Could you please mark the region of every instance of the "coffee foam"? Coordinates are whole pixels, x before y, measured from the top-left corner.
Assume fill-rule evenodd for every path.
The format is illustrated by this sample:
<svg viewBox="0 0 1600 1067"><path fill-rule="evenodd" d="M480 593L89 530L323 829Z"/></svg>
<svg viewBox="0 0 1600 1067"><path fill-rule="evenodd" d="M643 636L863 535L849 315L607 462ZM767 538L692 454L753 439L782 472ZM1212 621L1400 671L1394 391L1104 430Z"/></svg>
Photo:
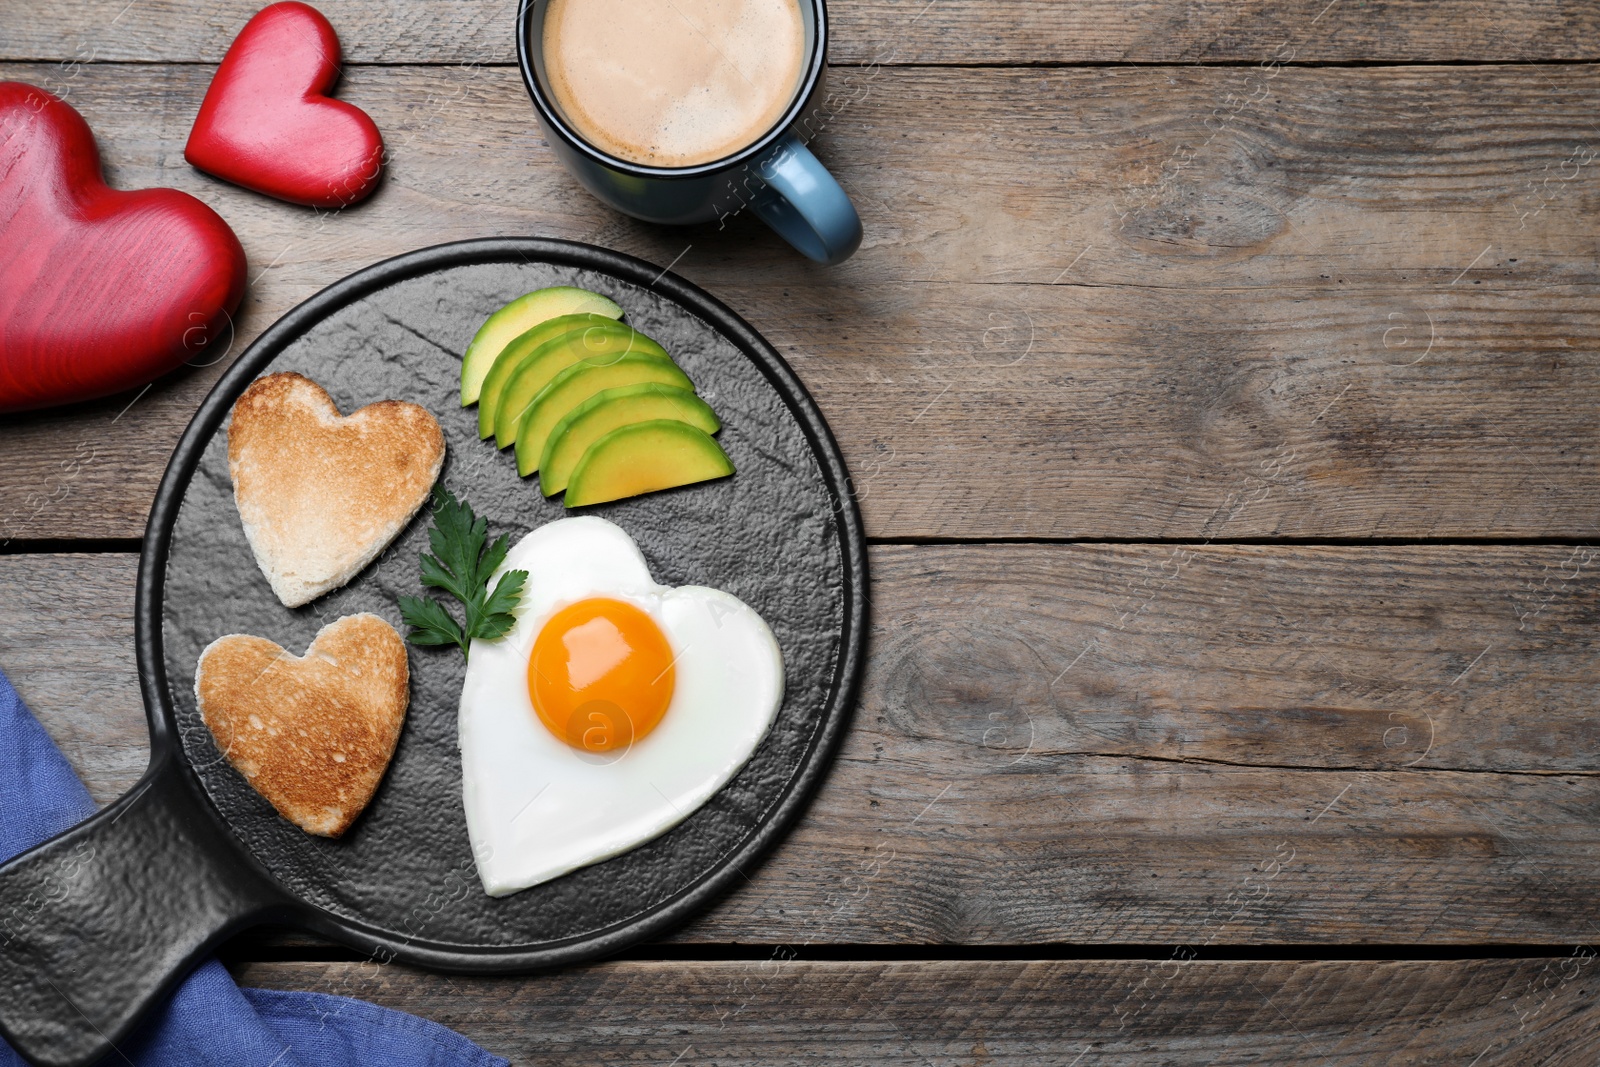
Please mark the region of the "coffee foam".
<svg viewBox="0 0 1600 1067"><path fill-rule="evenodd" d="M804 25L798 0L550 0L545 14L542 44L547 81L560 111L577 132L597 148L631 162L660 167L693 166L730 155L759 138L778 122L798 88L805 55Z"/></svg>

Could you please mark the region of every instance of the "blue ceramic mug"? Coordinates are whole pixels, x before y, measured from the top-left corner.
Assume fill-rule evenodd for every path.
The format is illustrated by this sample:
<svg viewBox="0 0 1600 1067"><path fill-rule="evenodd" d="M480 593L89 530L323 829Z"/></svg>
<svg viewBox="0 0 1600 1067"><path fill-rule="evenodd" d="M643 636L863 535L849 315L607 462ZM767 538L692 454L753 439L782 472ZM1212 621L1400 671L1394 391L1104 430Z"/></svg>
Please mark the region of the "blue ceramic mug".
<svg viewBox="0 0 1600 1067"><path fill-rule="evenodd" d="M692 224L728 218L747 207L806 256L821 263L837 264L856 252L862 237L861 222L847 194L805 145L824 122L826 29L824 0L799 0L804 26L806 52L799 90L778 122L750 144L723 159L687 167L652 167L623 160L588 143L562 115L546 80L542 47L544 17L550 0L521 0L517 36L519 65L546 139L561 161L592 194L618 210L651 223Z"/></svg>

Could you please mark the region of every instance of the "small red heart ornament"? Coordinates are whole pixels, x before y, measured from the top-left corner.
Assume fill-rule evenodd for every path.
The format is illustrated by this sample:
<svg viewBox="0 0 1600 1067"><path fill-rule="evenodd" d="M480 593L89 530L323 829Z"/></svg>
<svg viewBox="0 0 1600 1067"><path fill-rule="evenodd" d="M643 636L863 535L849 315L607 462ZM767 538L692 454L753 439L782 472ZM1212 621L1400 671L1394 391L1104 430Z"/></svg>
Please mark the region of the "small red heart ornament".
<svg viewBox="0 0 1600 1067"><path fill-rule="evenodd" d="M194 166L217 177L289 202L324 208L342 207L364 199L377 187L384 149L379 131L369 116L357 107L324 95L338 78L342 51L337 36L325 16L306 4L289 0L265 7L250 20L232 44L210 84L185 149L185 158Z"/></svg>
<svg viewBox="0 0 1600 1067"><path fill-rule="evenodd" d="M246 259L237 237L222 218L195 197L170 189L115 191L104 183L93 133L78 112L47 91L18 82L0 82L0 412L22 411L100 397L142 385L201 353L224 330L246 287Z"/></svg>

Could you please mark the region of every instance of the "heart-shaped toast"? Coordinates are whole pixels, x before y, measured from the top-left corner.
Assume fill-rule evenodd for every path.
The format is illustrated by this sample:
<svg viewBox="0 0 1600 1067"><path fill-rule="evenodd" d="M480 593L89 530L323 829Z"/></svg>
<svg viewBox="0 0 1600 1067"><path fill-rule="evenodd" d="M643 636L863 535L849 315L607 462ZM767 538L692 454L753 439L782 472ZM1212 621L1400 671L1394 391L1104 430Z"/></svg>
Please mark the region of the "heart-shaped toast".
<svg viewBox="0 0 1600 1067"><path fill-rule="evenodd" d="M358 614L341 618L319 631L303 657L295 657L270 640L250 635L229 635L212 642L200 655L195 683L198 706L219 750L261 796L288 820L311 834L340 837L370 801L393 755L409 702L407 649L394 628L376 615Z"/></svg>
<svg viewBox="0 0 1600 1067"><path fill-rule="evenodd" d="M282 603L296 608L349 581L395 538L427 500L445 459L445 441L435 416L416 404L391 400L373 403L344 418L323 387L297 373L278 373L256 380L235 403L228 439L229 467L238 511L255 558Z"/></svg>
<svg viewBox="0 0 1600 1067"><path fill-rule="evenodd" d="M343 207L366 198L378 184L383 154L381 135L371 118L361 108L325 95L339 76L341 51L337 36L326 18L311 6L290 0L265 7L246 24L223 59L206 94L185 149L185 158L194 166L217 177L289 202L327 208Z"/></svg>
<svg viewBox="0 0 1600 1067"><path fill-rule="evenodd" d="M210 342L225 334L246 285L246 257L233 231L215 212L192 196L170 189L115 191L104 184L93 134L78 112L47 91L17 82L0 82L0 412L22 411L95 398L143 385L202 353Z"/></svg>

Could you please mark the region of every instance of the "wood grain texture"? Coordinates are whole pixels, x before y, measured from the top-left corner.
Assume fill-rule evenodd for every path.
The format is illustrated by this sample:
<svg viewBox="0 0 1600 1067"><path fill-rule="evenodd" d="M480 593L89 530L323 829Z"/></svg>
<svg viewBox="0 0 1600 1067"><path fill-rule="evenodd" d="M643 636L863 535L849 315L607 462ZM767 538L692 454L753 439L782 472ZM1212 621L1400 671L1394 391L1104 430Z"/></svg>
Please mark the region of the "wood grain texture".
<svg viewBox="0 0 1600 1067"><path fill-rule="evenodd" d="M1172 546L881 546L872 551L873 623L862 703L829 779L796 830L742 888L676 936L681 941L763 943L1091 943L1588 942L1595 937L1592 888L1600 874L1600 775L1591 718L1600 594L1594 551L1551 546L1346 548L1263 546ZM132 556L0 557L0 661L54 734L69 738L68 753L102 799L132 784L144 750L132 669L113 660L95 668L108 646L131 646ZM93 633L75 634L86 604L100 605ZM51 634L58 647L25 643L22 634ZM57 587L77 591L53 609ZM81 692L101 694L87 710Z"/></svg>
<svg viewBox="0 0 1600 1067"><path fill-rule="evenodd" d="M138 558L129 555L0 556L0 668L58 745L101 807L125 792L138 780L148 760L148 734L139 687L133 638L133 607Z"/></svg>
<svg viewBox="0 0 1600 1067"><path fill-rule="evenodd" d="M1289 962L1071 961L850 963L797 961L784 956L749 962L628 962L577 968L527 979L469 979L359 963L254 963L236 970L241 984L278 989L310 989L358 997L440 1021L521 1067L549 1064L654 1063L873 1065L914 1063L932 1067L984 1065L1254 1065L1442 1063L1581 1067L1600 1055L1600 1010L1594 1003L1596 965L1591 952L1564 958L1433 962Z"/></svg>
<svg viewBox="0 0 1600 1067"><path fill-rule="evenodd" d="M0 77L32 79L64 93L98 131L114 183L178 185L217 206L241 234L253 268L234 353L283 311L356 268L427 243L512 232L585 239L666 264L731 303L791 359L829 416L860 487L874 537L1243 538L1585 538L1600 525L1600 432L1589 401L1599 383L1593 221L1600 213L1597 67L852 71L821 143L867 217L868 244L852 262L829 271L800 261L749 217L682 232L649 227L606 213L569 179L540 144L514 70L368 67L350 73L344 95L376 117L393 154L385 184L367 204L324 216L216 183L182 164L181 147L210 72L198 66L79 67L2 64ZM0 436L0 538L137 537L166 455L223 363L165 378L146 394L13 421Z"/></svg>
<svg viewBox="0 0 1600 1067"><path fill-rule="evenodd" d="M1491 7L1469 0L1394 0L1378 5L1342 0L1187 2L1176 0L1085 0L1076 3L954 0L833 0L830 58L837 63L1151 63L1256 62L1291 53L1300 62L1453 60L1506 62L1591 59L1600 54L1600 15L1590 4L1561 0L1523 0ZM208 0L203 5L174 0L99 0L49 9L44 18L28 10L26 0L2 0L0 60L219 62L228 44L259 5L245 0ZM344 0L329 11L351 63L513 63L515 0Z"/></svg>

